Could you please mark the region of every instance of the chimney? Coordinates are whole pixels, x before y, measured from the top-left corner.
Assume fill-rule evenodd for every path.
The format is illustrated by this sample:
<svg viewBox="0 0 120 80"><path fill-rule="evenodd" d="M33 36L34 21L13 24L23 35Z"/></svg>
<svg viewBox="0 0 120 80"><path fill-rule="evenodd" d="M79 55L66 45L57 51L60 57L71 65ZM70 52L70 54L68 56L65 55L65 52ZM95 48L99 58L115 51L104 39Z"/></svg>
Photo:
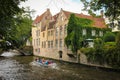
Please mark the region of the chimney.
<svg viewBox="0 0 120 80"><path fill-rule="evenodd" d="M49 7L48 9L47 7L47 11L50 11Z"/></svg>
<svg viewBox="0 0 120 80"><path fill-rule="evenodd" d="M102 9L101 12L101 16L103 19L104 14Z"/></svg>
<svg viewBox="0 0 120 80"><path fill-rule="evenodd" d="M62 7L61 10L62 11L63 11Z"/></svg>

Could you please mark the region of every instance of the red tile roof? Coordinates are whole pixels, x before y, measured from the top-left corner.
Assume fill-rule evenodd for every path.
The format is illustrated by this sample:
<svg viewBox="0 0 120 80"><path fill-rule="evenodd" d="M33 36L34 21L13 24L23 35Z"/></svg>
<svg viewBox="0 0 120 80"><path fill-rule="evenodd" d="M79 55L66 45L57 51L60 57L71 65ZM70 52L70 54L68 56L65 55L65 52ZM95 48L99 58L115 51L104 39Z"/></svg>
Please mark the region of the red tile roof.
<svg viewBox="0 0 120 80"><path fill-rule="evenodd" d="M67 11L62 10L66 16L68 18L69 18L71 14L75 14L77 17L90 19L90 20L94 21L93 26L99 28L107 28L107 26L105 24L104 18L97 18L92 16L81 14L83 13L80 14ZM37 16L33 23L34 24L38 23L42 20L43 16L46 12L44 12L41 16ZM55 22L53 23L55 23L58 17L59 13L57 13L57 14L53 16L55 20ZM53 25L53 24L52 23L52 25Z"/></svg>
<svg viewBox="0 0 120 80"><path fill-rule="evenodd" d="M81 12L81 14L73 13L73 14L74 14L78 17L82 18L86 18L94 21L94 22L93 26L99 28L107 28L107 26L105 24L104 18L98 18L91 16L82 14ZM63 9L63 11L67 17L68 19L70 16L70 14L72 14L72 12L64 11Z"/></svg>

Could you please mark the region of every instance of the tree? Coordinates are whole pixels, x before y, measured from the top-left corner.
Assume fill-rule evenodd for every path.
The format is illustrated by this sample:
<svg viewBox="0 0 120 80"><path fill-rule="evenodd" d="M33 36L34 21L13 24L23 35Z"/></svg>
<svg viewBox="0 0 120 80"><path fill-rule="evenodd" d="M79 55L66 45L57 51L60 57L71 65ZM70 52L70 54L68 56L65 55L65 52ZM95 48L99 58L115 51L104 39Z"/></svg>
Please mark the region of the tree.
<svg viewBox="0 0 120 80"><path fill-rule="evenodd" d="M10 30L14 29L15 25L15 15L24 11L23 10L22 8L19 8L18 4L19 5L21 1L26 1L24 0L0 0L0 38L2 39L6 39L8 37L9 31L12 31Z"/></svg>
<svg viewBox="0 0 120 80"><path fill-rule="evenodd" d="M115 51L116 49L115 54L116 52L115 56L116 54L115 58L117 59L116 62L120 68L120 32L118 32L116 38L116 46Z"/></svg>
<svg viewBox="0 0 120 80"><path fill-rule="evenodd" d="M120 0L80 0L83 2L84 6L84 10L86 10L90 12L93 12L99 10L103 10L104 11L106 16L108 16L112 22L116 20L118 20L116 21L120 20L119 16L120 18L120 13L119 15L120 11L120 8L119 3L120 5Z"/></svg>
<svg viewBox="0 0 120 80"><path fill-rule="evenodd" d="M67 46L67 47L71 49L74 54L75 52L75 55L79 55L77 54L79 49L80 49L80 33L79 35L80 31L80 28L77 24L77 19L74 14L71 14L68 24L67 29L67 37L65 38L65 42Z"/></svg>

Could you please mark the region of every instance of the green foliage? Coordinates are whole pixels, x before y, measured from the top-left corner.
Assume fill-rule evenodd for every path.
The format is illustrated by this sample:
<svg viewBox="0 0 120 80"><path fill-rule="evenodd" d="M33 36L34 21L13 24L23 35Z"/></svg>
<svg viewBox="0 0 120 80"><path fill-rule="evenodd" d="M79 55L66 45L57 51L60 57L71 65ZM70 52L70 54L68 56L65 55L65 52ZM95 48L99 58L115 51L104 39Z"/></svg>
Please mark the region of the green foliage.
<svg viewBox="0 0 120 80"><path fill-rule="evenodd" d="M115 47L116 45L116 43L114 42L105 42L104 45L106 47Z"/></svg>
<svg viewBox="0 0 120 80"><path fill-rule="evenodd" d="M93 21L88 19L75 17L75 16L73 13L70 17L67 29L67 37L65 38L65 42L67 46L67 47L72 48L70 49L74 52L77 52L77 48L78 49L83 46L82 43L85 39L92 38L94 39L95 38L97 37L95 36L100 37L102 36L99 36L99 31L102 31L103 33L103 34L107 31L109 31L109 29L102 29L90 26L93 24ZM96 31L96 35L94 36L93 37L91 33L93 29L94 30ZM87 33L87 34L83 36L83 29L86 29Z"/></svg>
<svg viewBox="0 0 120 80"><path fill-rule="evenodd" d="M82 48L80 49L82 53L86 53L84 54L86 55L89 62L94 63L98 63L102 65L103 63L103 65L106 64L113 67L118 68L120 68L120 62L119 64L120 60L120 53L118 49L116 49L116 47L115 42L109 42L105 43L106 44L102 47L100 48L102 49L94 48Z"/></svg>
<svg viewBox="0 0 120 80"><path fill-rule="evenodd" d="M93 48L82 48L79 50L87 56L88 63L89 62L93 62L94 61L94 57L95 49Z"/></svg>
<svg viewBox="0 0 120 80"><path fill-rule="evenodd" d="M21 23L18 23L18 26L17 24L15 29L17 30L15 30L13 35L12 33L9 41L13 43L12 44L16 47L19 48L25 45L25 44L28 38L29 39L31 35L31 29L32 25L31 27L32 21L29 17L26 16L24 17L19 18L21 19L21 21L20 19Z"/></svg>
<svg viewBox="0 0 120 80"><path fill-rule="evenodd" d="M93 22L92 20L84 18L80 18L76 17L77 19L77 23L78 25L87 26L92 26Z"/></svg>
<svg viewBox="0 0 120 80"><path fill-rule="evenodd" d="M120 32L118 32L116 38L116 47L119 48L120 51Z"/></svg>
<svg viewBox="0 0 120 80"><path fill-rule="evenodd" d="M96 38L94 41L94 48L97 50L95 51L99 50L98 51L102 49L104 43L103 42L101 38Z"/></svg>
<svg viewBox="0 0 120 80"><path fill-rule="evenodd" d="M104 42L115 42L115 34L111 32L107 32L104 36L103 38Z"/></svg>
<svg viewBox="0 0 120 80"><path fill-rule="evenodd" d="M69 47L70 47L72 51L76 54L80 46L79 39L80 38L79 34L80 28L76 23L77 21L74 14L72 14L69 21L67 29L67 37L65 38L65 42L68 48Z"/></svg>
<svg viewBox="0 0 120 80"><path fill-rule="evenodd" d="M3 40L3 37L6 37L9 32L11 29L11 28L15 27L14 19L16 14L21 13L23 11L21 7L20 9L19 6L17 5L19 5L21 1L26 1L24 0L0 0L0 11L1 9L0 14L0 36Z"/></svg>
<svg viewBox="0 0 120 80"><path fill-rule="evenodd" d="M6 43L7 40L8 41L12 43L12 38L15 36L13 34L17 33L15 32L16 30L17 20L16 19L16 15L21 14L24 12L23 8L20 8L19 6L20 2L27 1L25 0L0 0L0 11L1 9L0 14L0 39L4 40L5 42L1 43L0 44L0 45L3 44L1 47L7 49L8 47ZM17 22L21 23L21 21L19 21ZM8 48L13 48L11 47L10 47ZM14 44L14 41L13 42Z"/></svg>

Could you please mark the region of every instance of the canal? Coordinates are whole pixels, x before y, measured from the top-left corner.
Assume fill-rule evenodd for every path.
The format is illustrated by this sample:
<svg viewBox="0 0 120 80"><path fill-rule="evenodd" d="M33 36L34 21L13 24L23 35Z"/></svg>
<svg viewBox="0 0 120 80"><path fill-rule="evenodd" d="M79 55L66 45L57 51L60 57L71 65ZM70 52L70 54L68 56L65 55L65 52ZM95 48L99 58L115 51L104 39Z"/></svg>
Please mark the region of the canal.
<svg viewBox="0 0 120 80"><path fill-rule="evenodd" d="M120 73L118 72L103 70L97 68L82 66L84 65L73 64L64 62L54 61L56 62L58 67L59 67L58 69L54 69L45 67L31 66L30 63L31 62L33 61L34 56L18 56L9 58L0 57L0 80L120 80Z"/></svg>

